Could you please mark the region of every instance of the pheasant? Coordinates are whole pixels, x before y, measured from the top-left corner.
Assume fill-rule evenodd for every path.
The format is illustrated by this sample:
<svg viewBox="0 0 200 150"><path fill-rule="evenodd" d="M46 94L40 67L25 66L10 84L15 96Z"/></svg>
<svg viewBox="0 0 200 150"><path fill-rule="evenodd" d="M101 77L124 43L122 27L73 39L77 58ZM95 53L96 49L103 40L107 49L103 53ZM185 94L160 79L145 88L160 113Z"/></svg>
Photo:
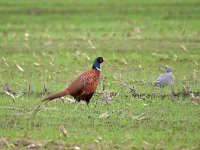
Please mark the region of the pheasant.
<svg viewBox="0 0 200 150"><path fill-rule="evenodd" d="M94 62L91 69L81 74L74 80L63 90L59 92L53 94L44 98L42 102L50 101L54 99L62 97L68 95L70 95L75 98L75 100L79 102L82 100L82 101L86 101L87 104L89 104L90 100L95 92L98 85L100 74L100 65L105 59L102 57L97 57Z"/></svg>

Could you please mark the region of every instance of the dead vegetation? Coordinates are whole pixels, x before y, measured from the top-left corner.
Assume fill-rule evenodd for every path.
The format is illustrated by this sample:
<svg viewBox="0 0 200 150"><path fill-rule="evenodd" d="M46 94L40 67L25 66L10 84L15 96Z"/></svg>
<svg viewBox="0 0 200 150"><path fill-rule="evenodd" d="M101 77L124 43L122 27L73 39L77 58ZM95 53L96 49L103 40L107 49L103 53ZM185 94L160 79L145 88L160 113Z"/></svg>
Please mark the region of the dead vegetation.
<svg viewBox="0 0 200 150"><path fill-rule="evenodd" d="M134 97L140 98L144 100L148 98L152 99L153 98L158 98L162 99L167 97L172 99L174 100L180 98L187 98L196 103L197 104L199 104L200 102L200 91L194 91L190 90L190 88L188 84L182 86L182 90L177 92L173 90L172 89L171 93L165 94L159 94L154 91L151 93L143 93L138 91L134 85L130 88L130 94ZM6 95L11 97L14 103L15 101L16 103L16 98L23 96L31 96L42 97L45 95L51 94L50 90L48 89L48 85L45 83L42 88L40 92L38 91L34 91L33 85L29 83L27 86L27 90L25 91L16 92L10 89L9 83L3 83L2 86L2 92L0 92L0 95ZM116 97L121 93L109 90L106 89L106 85L107 84L103 83L103 87L102 91L97 92L97 94L101 95L102 100L109 103L110 102L112 102L112 97ZM66 100L70 102L75 102L71 99L66 98L62 98L62 101L65 102Z"/></svg>
<svg viewBox="0 0 200 150"><path fill-rule="evenodd" d="M200 91L194 92L190 90L189 91L189 86L187 85L182 87L182 91L178 91L178 92L173 91L169 94L156 94L155 92L151 93L141 93L137 91L135 86L134 85L131 89L130 87L130 93L131 93L133 97L137 97L142 99L145 100L146 98L150 98L150 99L154 98L158 98L162 99L168 97L166 98L171 98L173 100L180 99L178 98L191 99L189 100L194 101L198 103L199 105L200 103Z"/></svg>
<svg viewBox="0 0 200 150"><path fill-rule="evenodd" d="M62 150L69 149L80 149L80 147L78 145L68 144L66 142L62 141L37 141L30 139L23 139L25 138L17 139L1 138L0 139L0 148L18 149L58 149Z"/></svg>

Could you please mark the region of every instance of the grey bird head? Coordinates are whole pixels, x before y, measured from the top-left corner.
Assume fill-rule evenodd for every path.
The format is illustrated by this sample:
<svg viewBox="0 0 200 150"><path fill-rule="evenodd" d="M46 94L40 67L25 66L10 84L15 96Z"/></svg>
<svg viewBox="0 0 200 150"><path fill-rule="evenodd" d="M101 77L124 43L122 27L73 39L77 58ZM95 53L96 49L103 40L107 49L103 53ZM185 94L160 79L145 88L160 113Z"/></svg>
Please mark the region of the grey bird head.
<svg viewBox="0 0 200 150"><path fill-rule="evenodd" d="M165 72L169 73L173 71L173 68L171 67L167 67L167 71Z"/></svg>
<svg viewBox="0 0 200 150"><path fill-rule="evenodd" d="M173 69L172 67L168 67L166 73L161 74L156 80L155 83L157 85L163 86L166 85L173 85L174 79L174 77L172 73Z"/></svg>

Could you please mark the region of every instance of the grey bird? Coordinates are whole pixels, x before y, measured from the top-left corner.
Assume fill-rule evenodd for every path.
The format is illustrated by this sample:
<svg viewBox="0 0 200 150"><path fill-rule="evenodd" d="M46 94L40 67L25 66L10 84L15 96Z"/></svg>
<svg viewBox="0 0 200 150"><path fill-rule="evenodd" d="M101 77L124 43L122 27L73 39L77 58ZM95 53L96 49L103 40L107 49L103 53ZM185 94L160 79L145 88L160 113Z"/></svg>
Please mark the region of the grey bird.
<svg viewBox="0 0 200 150"><path fill-rule="evenodd" d="M172 86L174 81L174 77L172 73L173 69L172 67L168 67L165 73L161 74L157 79L156 78L155 85L163 86L170 85Z"/></svg>

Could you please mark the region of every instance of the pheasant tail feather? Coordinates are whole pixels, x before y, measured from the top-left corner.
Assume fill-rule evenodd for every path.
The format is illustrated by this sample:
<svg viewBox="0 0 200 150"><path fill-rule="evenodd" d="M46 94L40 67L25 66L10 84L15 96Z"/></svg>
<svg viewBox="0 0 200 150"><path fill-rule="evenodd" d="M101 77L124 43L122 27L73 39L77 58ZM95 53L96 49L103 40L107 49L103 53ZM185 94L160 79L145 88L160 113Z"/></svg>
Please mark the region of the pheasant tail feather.
<svg viewBox="0 0 200 150"><path fill-rule="evenodd" d="M63 91L58 92L51 95L43 99L42 102L46 101L50 101L54 99L62 97L66 95L68 95L68 91L67 90L63 90Z"/></svg>

